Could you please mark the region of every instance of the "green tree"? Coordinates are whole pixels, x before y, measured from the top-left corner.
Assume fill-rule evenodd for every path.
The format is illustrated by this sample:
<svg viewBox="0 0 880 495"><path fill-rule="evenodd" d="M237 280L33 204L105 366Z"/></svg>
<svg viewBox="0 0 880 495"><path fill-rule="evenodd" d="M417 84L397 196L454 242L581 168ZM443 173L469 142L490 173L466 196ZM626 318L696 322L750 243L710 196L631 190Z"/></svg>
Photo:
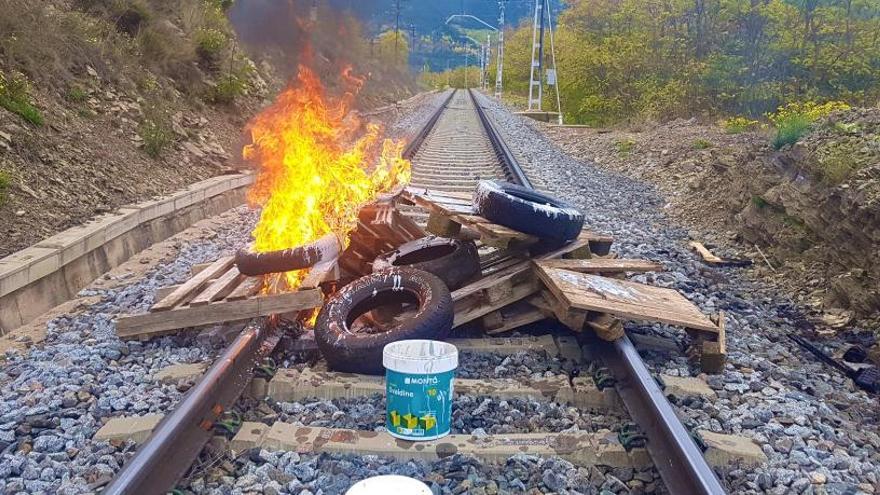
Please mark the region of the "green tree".
<svg viewBox="0 0 880 495"><path fill-rule="evenodd" d="M394 67L400 68L407 67L409 56L409 41L407 36L402 32L397 32L390 30L384 32L379 35L376 43L376 54L380 61Z"/></svg>
<svg viewBox="0 0 880 495"><path fill-rule="evenodd" d="M873 104L880 96L880 1L867 0L568 0L566 9L559 16L556 38L560 88L567 121L601 125L628 119L667 119L705 113L760 116L790 102L844 100L852 104ZM505 89L524 96L528 91L532 34L529 22L506 34ZM555 107L548 90L546 108Z"/></svg>

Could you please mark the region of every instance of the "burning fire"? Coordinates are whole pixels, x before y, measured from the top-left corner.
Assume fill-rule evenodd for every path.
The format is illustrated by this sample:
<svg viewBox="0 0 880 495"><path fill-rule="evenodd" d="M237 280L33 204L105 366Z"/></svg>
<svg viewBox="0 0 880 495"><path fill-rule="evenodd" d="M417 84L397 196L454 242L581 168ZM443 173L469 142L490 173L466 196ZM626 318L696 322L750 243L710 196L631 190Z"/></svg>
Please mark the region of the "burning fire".
<svg viewBox="0 0 880 495"><path fill-rule="evenodd" d="M410 180L410 163L401 157L404 142L381 138L382 128L374 123L364 124L349 111L352 100L364 82L345 71L343 77L353 90L337 98L327 95L324 87L313 71L300 65L297 85L292 85L280 94L276 101L253 120L248 127L253 143L243 149L244 158L258 162L259 172L247 198L252 205L262 207L260 219L253 233L255 240L252 249L257 252L267 252L295 247L312 242L328 234L336 234L343 249L348 246L350 233L356 227L359 209L378 195ZM285 274L287 289L296 289L305 275L304 270Z"/></svg>

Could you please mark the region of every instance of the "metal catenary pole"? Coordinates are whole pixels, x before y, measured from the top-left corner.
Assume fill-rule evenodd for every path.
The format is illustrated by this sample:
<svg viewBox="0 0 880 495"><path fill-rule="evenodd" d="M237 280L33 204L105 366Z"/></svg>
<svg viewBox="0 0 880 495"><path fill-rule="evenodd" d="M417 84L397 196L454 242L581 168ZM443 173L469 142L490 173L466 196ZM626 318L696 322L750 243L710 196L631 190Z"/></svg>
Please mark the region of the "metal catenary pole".
<svg viewBox="0 0 880 495"><path fill-rule="evenodd" d="M499 3L500 16L499 17L497 59L495 90L494 96L499 99L502 97L503 89L504 50L505 46L504 39L504 32L505 12L506 0L500 0Z"/></svg>
<svg viewBox="0 0 880 495"><path fill-rule="evenodd" d="M484 79L485 83L483 89L488 92L489 86L489 68L491 56L491 35L487 33L486 49L485 54L484 75Z"/></svg>
<svg viewBox="0 0 880 495"><path fill-rule="evenodd" d="M544 29L543 8L544 0L535 0L535 10L533 22L533 32L532 55L530 71L530 79L528 109L530 111L536 110L541 111L543 89L542 84L542 68L541 61L543 53L543 39Z"/></svg>

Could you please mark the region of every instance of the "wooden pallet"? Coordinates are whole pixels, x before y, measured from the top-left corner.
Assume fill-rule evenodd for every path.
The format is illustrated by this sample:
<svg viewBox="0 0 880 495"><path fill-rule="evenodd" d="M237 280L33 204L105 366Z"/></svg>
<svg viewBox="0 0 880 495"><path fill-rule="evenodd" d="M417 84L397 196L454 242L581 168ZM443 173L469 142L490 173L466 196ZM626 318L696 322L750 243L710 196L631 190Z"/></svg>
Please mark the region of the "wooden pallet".
<svg viewBox="0 0 880 495"><path fill-rule="evenodd" d="M368 205L361 209L357 228L352 234L350 245L339 259L340 266L353 276L362 276L372 272L372 261L380 255L394 250L405 243L425 236L426 232L410 218L402 214L390 203L377 203Z"/></svg>
<svg viewBox="0 0 880 495"><path fill-rule="evenodd" d="M421 207L428 213L427 231L438 236L457 238L475 236L483 245L508 250L522 250L539 241L536 237L494 223L483 217L476 214L471 195L464 193L443 192L434 190L408 187L402 191L401 198L408 203ZM588 239L588 245L582 248L599 254L606 254L614 240L613 236L593 232L585 229L578 239Z"/></svg>
<svg viewBox="0 0 880 495"><path fill-rule="evenodd" d="M322 291L316 287L334 270L335 262L331 261L317 266L309 273L300 290L295 292L276 294L259 294L263 284L262 277L244 277L233 264L234 258L227 255L194 274L189 280L170 291L165 291L159 299L146 314L122 316L116 320L116 330L119 337L125 339L139 338L144 339L175 332L181 329L297 311L321 306L323 302Z"/></svg>
<svg viewBox="0 0 880 495"><path fill-rule="evenodd" d="M619 262L619 268L628 271L633 268L651 269L649 262L635 262L638 260L540 260L535 262L537 275L543 282L546 289L528 299L528 303L548 317L556 319L577 333L589 327L601 339L611 342L624 336L623 320L654 321L683 327L693 337L689 355L699 360L702 370L709 373L717 373L723 371L727 356L725 322L723 311L712 319L706 316L694 305L675 290L656 287L589 274L595 272L607 274L615 272L607 263L611 261Z"/></svg>
<svg viewBox="0 0 880 495"><path fill-rule="evenodd" d="M531 259L521 256L513 255L494 264L492 274L484 274L482 279L452 292L455 314L453 327L456 327L488 315L510 305L527 298L541 290L542 285L536 276ZM588 235L565 246L535 258L541 260L551 260L574 255L589 247ZM489 317L497 320L497 315L493 315Z"/></svg>
<svg viewBox="0 0 880 495"><path fill-rule="evenodd" d="M675 290L567 270L545 265L539 261L536 263L538 275L552 294L569 308L585 311L608 314L621 319L658 322L682 327L715 336L719 333L719 327L705 315L692 303Z"/></svg>
<svg viewBox="0 0 880 495"><path fill-rule="evenodd" d="M491 222L475 213L470 196L422 189L406 188L402 194L403 198L424 209L429 213L427 231L436 235L444 237L459 237L463 226L475 231L484 245L501 248L516 246L524 247L536 243L539 238Z"/></svg>

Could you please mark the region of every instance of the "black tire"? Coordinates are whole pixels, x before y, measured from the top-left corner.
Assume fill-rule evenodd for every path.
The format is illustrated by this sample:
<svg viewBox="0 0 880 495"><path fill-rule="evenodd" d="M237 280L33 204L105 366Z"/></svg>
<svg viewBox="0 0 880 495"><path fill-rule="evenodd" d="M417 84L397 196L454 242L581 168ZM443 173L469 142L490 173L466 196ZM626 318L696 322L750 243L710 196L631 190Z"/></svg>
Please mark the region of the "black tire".
<svg viewBox="0 0 880 495"><path fill-rule="evenodd" d="M370 374L383 374L382 353L385 344L402 340L415 339L444 340L449 334L453 323L453 306L450 292L442 280L428 272L406 267L400 268L396 267L360 278L344 287L330 298L320 311L315 326L316 343L331 369L344 372ZM417 304L418 310L410 317L405 317L397 324L380 333L354 332L351 326L359 316L379 307L399 303Z"/></svg>
<svg viewBox="0 0 880 495"><path fill-rule="evenodd" d="M235 263L240 273L246 276L255 276L273 273L281 273L311 267L325 259L330 259L339 254L339 242L333 234L321 238L312 243L299 247L264 253L256 253L240 249L235 256Z"/></svg>
<svg viewBox="0 0 880 495"><path fill-rule="evenodd" d="M441 279L450 290L455 290L477 277L481 272L479 256L476 245L473 241L467 241L429 236L402 244L394 251L380 255L373 263L373 271L376 272L398 266L407 266L432 273Z"/></svg>
<svg viewBox="0 0 880 495"><path fill-rule="evenodd" d="M561 200L521 186L499 181L479 181L474 200L475 212L493 222L527 234L533 235L543 240L548 241L547 245L564 244L577 238L583 227L584 215L573 206Z"/></svg>

